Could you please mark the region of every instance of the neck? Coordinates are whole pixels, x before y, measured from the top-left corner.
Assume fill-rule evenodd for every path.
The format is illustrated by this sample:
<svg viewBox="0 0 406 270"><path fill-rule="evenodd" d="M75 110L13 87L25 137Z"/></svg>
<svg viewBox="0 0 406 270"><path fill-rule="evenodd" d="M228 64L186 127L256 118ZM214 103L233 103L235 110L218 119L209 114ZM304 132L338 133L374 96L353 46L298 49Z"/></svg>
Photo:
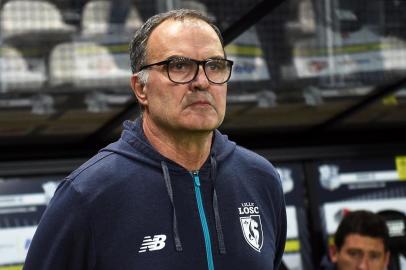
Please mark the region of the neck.
<svg viewBox="0 0 406 270"><path fill-rule="evenodd" d="M199 170L207 159L210 153L213 133L212 131L200 131L202 132L192 131L189 132L185 131L172 130L168 128L159 127L147 118L143 118L143 129L146 137L154 148L161 154L167 158L177 163L189 171Z"/></svg>

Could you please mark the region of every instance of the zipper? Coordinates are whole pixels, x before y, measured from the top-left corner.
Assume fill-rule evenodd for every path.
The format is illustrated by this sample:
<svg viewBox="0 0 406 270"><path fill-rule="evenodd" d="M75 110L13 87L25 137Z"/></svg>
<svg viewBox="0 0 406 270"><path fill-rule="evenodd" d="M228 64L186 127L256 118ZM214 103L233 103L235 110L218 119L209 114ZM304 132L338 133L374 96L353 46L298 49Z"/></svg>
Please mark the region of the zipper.
<svg viewBox="0 0 406 270"><path fill-rule="evenodd" d="M198 210L204 236L207 260L208 268L210 270L214 270L214 265L213 261L212 248L210 234L205 213L201 194L200 185L200 180L199 176L198 171L193 171L192 174L194 182L194 187L196 199L198 207Z"/></svg>

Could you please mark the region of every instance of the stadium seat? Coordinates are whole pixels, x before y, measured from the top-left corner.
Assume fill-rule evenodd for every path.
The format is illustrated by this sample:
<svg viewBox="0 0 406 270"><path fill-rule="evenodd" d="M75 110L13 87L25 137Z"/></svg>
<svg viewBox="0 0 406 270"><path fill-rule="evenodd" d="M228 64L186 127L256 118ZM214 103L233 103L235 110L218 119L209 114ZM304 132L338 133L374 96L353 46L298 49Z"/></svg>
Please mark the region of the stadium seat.
<svg viewBox="0 0 406 270"><path fill-rule="evenodd" d="M110 19L111 3L110 1L90 1L84 6L83 11L81 24L82 34L84 36L88 36L108 34L110 30L114 27L109 20ZM132 32L136 29L141 26L143 22L136 8L132 7L130 10L125 22L124 28L122 30L129 32Z"/></svg>
<svg viewBox="0 0 406 270"><path fill-rule="evenodd" d="M40 39L44 34L47 38L54 39L75 32L75 27L64 23L60 12L56 6L50 2L37 0L16 0L12 1L9 1L5 3L1 12L1 30L3 38L13 38L23 36L28 34L34 38L32 39Z"/></svg>
<svg viewBox="0 0 406 270"><path fill-rule="evenodd" d="M286 27L293 39L295 39L299 36L300 37L304 35L314 35L316 31L316 26L315 15L312 0L305 0L298 3L297 19L293 21L289 21L286 23Z"/></svg>
<svg viewBox="0 0 406 270"><path fill-rule="evenodd" d="M22 90L22 91L38 89L45 83L46 77L44 73L40 71L33 71L29 69L26 59L24 59L21 53L17 49L8 46L4 46L0 48L0 88L1 92L7 92L17 90Z"/></svg>
<svg viewBox="0 0 406 270"><path fill-rule="evenodd" d="M114 89L128 87L131 74L130 70L118 67L112 55L109 51L107 47L91 42L70 42L68 43L62 43L55 46L51 53L49 61L50 82L51 86L72 85L80 89L105 88Z"/></svg>

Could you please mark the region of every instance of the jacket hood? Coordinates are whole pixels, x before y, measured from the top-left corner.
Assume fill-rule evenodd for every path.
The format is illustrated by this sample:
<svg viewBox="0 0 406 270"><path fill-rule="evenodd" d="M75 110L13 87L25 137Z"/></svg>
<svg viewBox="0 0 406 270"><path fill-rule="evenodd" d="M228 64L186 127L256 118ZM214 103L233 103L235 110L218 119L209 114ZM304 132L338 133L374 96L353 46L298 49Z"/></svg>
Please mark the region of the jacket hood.
<svg viewBox="0 0 406 270"><path fill-rule="evenodd" d="M140 117L133 121L126 120L123 124L124 129L119 140L109 145L100 151L107 151L116 153L124 156L128 158L137 160L141 162L149 164L149 165L161 167L161 163L162 161L166 162L171 170L182 169L176 163L160 154L148 141L144 133L142 126L142 118ZM210 157L215 159L219 163L225 159L235 150L236 146L235 142L230 141L226 135L221 134L218 130L214 130L212 148L211 146Z"/></svg>

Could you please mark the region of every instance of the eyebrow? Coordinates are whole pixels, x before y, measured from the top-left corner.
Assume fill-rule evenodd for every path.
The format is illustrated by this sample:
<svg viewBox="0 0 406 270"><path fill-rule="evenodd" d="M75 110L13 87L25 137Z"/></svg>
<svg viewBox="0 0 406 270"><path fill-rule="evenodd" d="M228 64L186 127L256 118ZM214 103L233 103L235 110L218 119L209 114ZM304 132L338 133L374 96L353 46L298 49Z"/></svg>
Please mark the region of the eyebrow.
<svg viewBox="0 0 406 270"><path fill-rule="evenodd" d="M207 58L207 59L211 59L216 60L227 59L223 56L215 56L211 57Z"/></svg>
<svg viewBox="0 0 406 270"><path fill-rule="evenodd" d="M181 55L173 55L168 57L167 56L166 60L177 59L177 58L184 59L189 59L199 61L200 61L202 60L199 60L188 57ZM203 61L206 60L212 59L215 60L223 60L227 59L223 56L215 55L217 56L212 56L205 59Z"/></svg>

